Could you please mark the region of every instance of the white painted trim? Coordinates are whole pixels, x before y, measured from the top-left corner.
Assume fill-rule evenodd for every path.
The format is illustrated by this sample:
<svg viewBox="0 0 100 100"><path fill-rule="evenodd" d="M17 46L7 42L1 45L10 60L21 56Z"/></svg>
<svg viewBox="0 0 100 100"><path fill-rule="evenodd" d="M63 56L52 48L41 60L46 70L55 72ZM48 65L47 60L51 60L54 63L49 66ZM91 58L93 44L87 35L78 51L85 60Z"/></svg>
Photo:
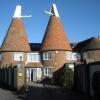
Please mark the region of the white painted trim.
<svg viewBox="0 0 100 100"><path fill-rule="evenodd" d="M52 4L51 13L57 17L60 17L57 9L56 4Z"/></svg>
<svg viewBox="0 0 100 100"><path fill-rule="evenodd" d="M21 5L17 5L15 10L13 18L20 18L21 14Z"/></svg>
<svg viewBox="0 0 100 100"><path fill-rule="evenodd" d="M40 58L39 56L39 61L30 61L28 57L29 54L38 54L40 56L39 52L35 52L33 53L27 53L27 62L40 62Z"/></svg>
<svg viewBox="0 0 100 100"><path fill-rule="evenodd" d="M17 18L28 17L32 17L32 15L23 15L22 17L21 12L22 8L21 5L17 5L14 13L13 18Z"/></svg>
<svg viewBox="0 0 100 100"><path fill-rule="evenodd" d="M45 13L50 14L48 15L53 15L51 12L45 11Z"/></svg>
<svg viewBox="0 0 100 100"><path fill-rule="evenodd" d="M44 52L43 55L43 60L51 60L52 58L52 53L50 52ZM51 53L51 59L48 59L48 53ZM47 57L47 59L45 59L45 58L45 53Z"/></svg>
<svg viewBox="0 0 100 100"><path fill-rule="evenodd" d="M54 68L51 67L43 67L43 75L46 76L52 75L52 69ZM48 70L49 69L51 69L51 73L49 75ZM47 68L47 74L45 73L45 69Z"/></svg>
<svg viewBox="0 0 100 100"><path fill-rule="evenodd" d="M50 11L46 11L44 12L50 15L53 16L53 15L57 17L60 17L57 9L56 4L52 4L52 7L51 5Z"/></svg>
<svg viewBox="0 0 100 100"><path fill-rule="evenodd" d="M0 52L0 62L2 59L2 54Z"/></svg>
<svg viewBox="0 0 100 100"><path fill-rule="evenodd" d="M18 60L15 58L15 54L20 54L22 56L22 60L21 61L24 61L23 60L23 53L21 52L14 52L14 56L12 57L14 57L14 61L18 61L20 61L20 60L20 57L19 59L19 60Z"/></svg>

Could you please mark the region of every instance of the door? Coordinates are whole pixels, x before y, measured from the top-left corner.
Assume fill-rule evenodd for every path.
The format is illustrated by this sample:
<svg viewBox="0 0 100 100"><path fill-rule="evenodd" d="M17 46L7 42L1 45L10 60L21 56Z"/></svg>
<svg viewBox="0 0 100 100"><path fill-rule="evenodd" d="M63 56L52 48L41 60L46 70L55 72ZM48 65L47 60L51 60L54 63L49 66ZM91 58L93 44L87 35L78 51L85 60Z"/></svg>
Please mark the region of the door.
<svg viewBox="0 0 100 100"><path fill-rule="evenodd" d="M35 68L31 68L30 71L30 82L34 82L37 81L37 69Z"/></svg>
<svg viewBox="0 0 100 100"><path fill-rule="evenodd" d="M41 68L27 68L26 72L26 76L27 82L35 82L41 80L42 72Z"/></svg>

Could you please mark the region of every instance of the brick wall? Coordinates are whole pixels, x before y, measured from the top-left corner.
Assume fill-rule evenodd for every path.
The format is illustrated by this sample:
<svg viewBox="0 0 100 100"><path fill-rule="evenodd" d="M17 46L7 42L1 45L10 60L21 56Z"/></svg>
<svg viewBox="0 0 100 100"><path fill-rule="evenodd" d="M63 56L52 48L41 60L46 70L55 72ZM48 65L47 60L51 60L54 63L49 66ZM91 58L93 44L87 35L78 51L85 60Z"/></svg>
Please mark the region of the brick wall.
<svg viewBox="0 0 100 100"><path fill-rule="evenodd" d="M65 52L67 51L56 51L58 52L54 51L50 51L52 54L52 59L50 60L43 60L42 63L45 67L53 67L53 71L56 71L62 67L64 67L62 66L66 63Z"/></svg>
<svg viewBox="0 0 100 100"><path fill-rule="evenodd" d="M87 51L83 52L83 57L85 52L86 56L87 55L86 59L91 60L95 62L96 61L100 61L100 50L90 50L92 51Z"/></svg>
<svg viewBox="0 0 100 100"><path fill-rule="evenodd" d="M1 66L5 65L9 65L8 66L12 64L13 64L13 66L21 62L19 61L14 61L14 53L16 52L2 52L1 55L2 55ZM27 58L27 54L25 52L21 52L23 53L23 60L24 64Z"/></svg>

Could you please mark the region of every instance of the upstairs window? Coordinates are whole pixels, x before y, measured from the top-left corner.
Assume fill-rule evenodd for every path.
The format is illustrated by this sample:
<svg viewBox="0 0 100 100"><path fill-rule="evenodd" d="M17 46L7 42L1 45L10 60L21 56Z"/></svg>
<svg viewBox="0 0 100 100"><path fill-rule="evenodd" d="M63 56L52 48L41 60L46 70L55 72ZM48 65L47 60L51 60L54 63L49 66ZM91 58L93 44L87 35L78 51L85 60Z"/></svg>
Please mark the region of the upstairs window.
<svg viewBox="0 0 100 100"><path fill-rule="evenodd" d="M80 59L80 54L76 53L72 53L72 60L76 60L79 61Z"/></svg>
<svg viewBox="0 0 100 100"><path fill-rule="evenodd" d="M27 57L27 61L30 62L39 62L40 60L40 54L38 53L28 53Z"/></svg>
<svg viewBox="0 0 100 100"><path fill-rule="evenodd" d="M72 58L72 52L67 51L66 50L65 55L66 60L71 60Z"/></svg>
<svg viewBox="0 0 100 100"><path fill-rule="evenodd" d="M52 53L50 52L44 52L43 55L43 60L51 60L52 58Z"/></svg>
<svg viewBox="0 0 100 100"><path fill-rule="evenodd" d="M17 61L23 61L23 53L17 52L15 53L14 54L14 60Z"/></svg>
<svg viewBox="0 0 100 100"><path fill-rule="evenodd" d="M77 60L75 61L80 60L80 55L78 53L74 53L67 51L66 50L65 55L66 60Z"/></svg>

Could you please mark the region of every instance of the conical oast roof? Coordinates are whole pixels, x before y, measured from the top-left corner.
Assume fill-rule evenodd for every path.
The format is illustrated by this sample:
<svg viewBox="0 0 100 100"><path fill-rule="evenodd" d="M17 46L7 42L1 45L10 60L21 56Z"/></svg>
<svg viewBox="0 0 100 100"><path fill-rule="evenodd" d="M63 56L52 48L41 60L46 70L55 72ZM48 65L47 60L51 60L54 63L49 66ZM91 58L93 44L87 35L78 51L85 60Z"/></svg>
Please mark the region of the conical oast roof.
<svg viewBox="0 0 100 100"><path fill-rule="evenodd" d="M59 14L57 10L56 4L53 4L50 10L50 12L45 11L50 14L51 14L47 27L45 33L42 43L42 48L40 49L45 50L66 50L71 51L71 47L67 38L66 39L66 35L61 24L60 17L59 19Z"/></svg>
<svg viewBox="0 0 100 100"><path fill-rule="evenodd" d="M46 30L45 33L42 43L42 50L66 50L71 51L71 47L67 38L66 39L66 35L61 24L60 18L55 16L51 16L49 20L49 22Z"/></svg>
<svg viewBox="0 0 100 100"><path fill-rule="evenodd" d="M4 40L1 47L1 51L26 51L24 52L30 51L30 48L26 35L23 24L21 20L21 18L13 18L10 26Z"/></svg>

